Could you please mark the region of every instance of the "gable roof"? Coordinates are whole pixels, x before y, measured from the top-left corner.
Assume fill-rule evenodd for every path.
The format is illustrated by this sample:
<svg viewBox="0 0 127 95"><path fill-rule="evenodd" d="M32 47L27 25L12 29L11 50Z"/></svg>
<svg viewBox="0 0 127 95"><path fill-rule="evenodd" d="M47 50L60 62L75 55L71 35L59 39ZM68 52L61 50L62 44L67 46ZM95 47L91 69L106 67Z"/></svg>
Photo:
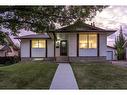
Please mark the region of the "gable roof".
<svg viewBox="0 0 127 95"><path fill-rule="evenodd" d="M113 33L117 31L115 30L107 30L97 27L96 26L87 24L80 20L77 20L76 22L72 24L65 27L60 28L55 30L54 32L61 32L59 33L66 32L112 32Z"/></svg>
<svg viewBox="0 0 127 95"><path fill-rule="evenodd" d="M44 34L33 34L24 36L16 37L16 39L50 39L50 36L46 34L42 33Z"/></svg>
<svg viewBox="0 0 127 95"><path fill-rule="evenodd" d="M19 50L19 47L16 46L8 34L4 33L6 34L6 37L9 43L10 43L14 50Z"/></svg>
<svg viewBox="0 0 127 95"><path fill-rule="evenodd" d="M0 33L3 33L4 34L6 38L5 38L7 43L4 44L9 47L11 45L12 46L14 50L19 50L19 47L16 46L10 37L8 33L0 30ZM0 44L0 46L1 46L1 45ZM4 45L3 44L3 46L4 46Z"/></svg>

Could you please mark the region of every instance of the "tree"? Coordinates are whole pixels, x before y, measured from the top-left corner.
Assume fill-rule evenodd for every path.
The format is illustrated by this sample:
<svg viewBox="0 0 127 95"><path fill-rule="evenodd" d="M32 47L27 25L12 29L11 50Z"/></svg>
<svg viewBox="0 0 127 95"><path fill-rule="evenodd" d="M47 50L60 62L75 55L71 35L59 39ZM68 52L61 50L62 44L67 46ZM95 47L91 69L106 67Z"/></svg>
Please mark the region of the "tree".
<svg viewBox="0 0 127 95"><path fill-rule="evenodd" d="M6 37L5 33L1 32L0 33L0 45L8 44L7 43Z"/></svg>
<svg viewBox="0 0 127 95"><path fill-rule="evenodd" d="M116 49L116 53L118 61L119 60L124 60L125 56L125 47L123 47L123 46L125 42L126 41L124 35L123 37L122 28L121 26L119 35L120 36L116 37L115 41L115 45L114 45Z"/></svg>
<svg viewBox="0 0 127 95"><path fill-rule="evenodd" d="M55 23L57 23L61 25L61 26L65 25L69 25L69 24L74 22L75 20L80 19L84 21L89 20L90 20L96 15L97 11L102 11L103 7L104 8L108 6L1 6L0 9L0 26L6 28L11 29L15 35L18 32L16 31L23 28L31 30L35 32L40 32L47 31L53 29L55 29Z"/></svg>

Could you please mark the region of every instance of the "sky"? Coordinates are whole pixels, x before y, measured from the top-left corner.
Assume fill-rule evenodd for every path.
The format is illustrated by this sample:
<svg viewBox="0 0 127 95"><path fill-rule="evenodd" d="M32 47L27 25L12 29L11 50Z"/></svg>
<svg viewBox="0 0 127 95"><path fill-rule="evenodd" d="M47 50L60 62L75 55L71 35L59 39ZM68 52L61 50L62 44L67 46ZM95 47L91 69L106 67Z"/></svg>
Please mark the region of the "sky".
<svg viewBox="0 0 127 95"><path fill-rule="evenodd" d="M122 6L110 6L104 9L103 10L102 12L98 13L97 14L93 20L91 21L95 22L95 25L101 28L107 29L111 29L116 30L118 31L113 34L109 36L108 36L107 40L107 44L111 46L113 46L114 42L115 42L115 38L119 33L120 27L122 27L123 32L126 36L125 36L127 40L127 7L127 6L126 6L120 5Z"/></svg>

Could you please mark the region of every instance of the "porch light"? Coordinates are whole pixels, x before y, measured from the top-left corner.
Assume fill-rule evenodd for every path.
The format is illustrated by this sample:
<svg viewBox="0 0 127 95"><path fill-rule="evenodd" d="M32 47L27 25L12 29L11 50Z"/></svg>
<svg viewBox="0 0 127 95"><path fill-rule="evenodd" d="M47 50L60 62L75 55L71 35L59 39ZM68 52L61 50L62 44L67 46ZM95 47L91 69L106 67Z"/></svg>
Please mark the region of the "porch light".
<svg viewBox="0 0 127 95"><path fill-rule="evenodd" d="M59 48L60 44L60 40L57 40L56 43L56 48Z"/></svg>

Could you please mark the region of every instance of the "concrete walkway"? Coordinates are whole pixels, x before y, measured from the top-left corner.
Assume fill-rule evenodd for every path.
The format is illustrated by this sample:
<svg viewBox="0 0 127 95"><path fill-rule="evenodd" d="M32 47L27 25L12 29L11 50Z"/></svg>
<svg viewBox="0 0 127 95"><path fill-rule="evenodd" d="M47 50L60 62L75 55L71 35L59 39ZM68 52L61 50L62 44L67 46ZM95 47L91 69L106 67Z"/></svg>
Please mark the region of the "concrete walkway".
<svg viewBox="0 0 127 95"><path fill-rule="evenodd" d="M68 64L64 64L60 63L57 69L52 82L50 88L51 89L78 89L78 86L74 75L71 67L69 63Z"/></svg>

